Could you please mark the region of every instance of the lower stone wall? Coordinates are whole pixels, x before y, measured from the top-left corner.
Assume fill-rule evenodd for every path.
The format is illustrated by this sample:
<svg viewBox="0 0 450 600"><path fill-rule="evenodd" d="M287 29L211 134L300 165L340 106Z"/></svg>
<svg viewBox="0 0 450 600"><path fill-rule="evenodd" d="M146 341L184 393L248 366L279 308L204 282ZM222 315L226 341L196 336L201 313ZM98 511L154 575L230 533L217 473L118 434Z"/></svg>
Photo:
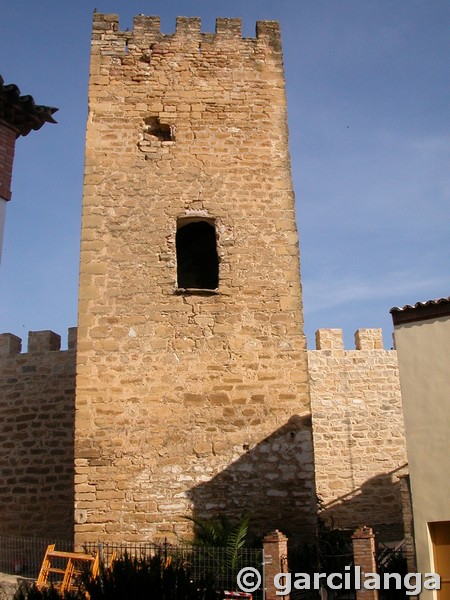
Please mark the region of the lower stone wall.
<svg viewBox="0 0 450 600"><path fill-rule="evenodd" d="M407 462L400 388L396 352L383 350L381 329L360 329L355 333L356 350L344 350L341 330L321 329L316 334L316 350L308 352L315 461L316 489L321 502L321 519L334 526L352 529L360 525L372 527L380 541L403 539L403 525L399 476L405 472Z"/></svg>
<svg viewBox="0 0 450 600"><path fill-rule="evenodd" d="M0 535L55 538L73 538L73 475L75 367L75 328L69 331L69 350L60 352L60 336L50 331L29 332L28 352L21 354L21 339L11 334L0 335Z"/></svg>
<svg viewBox="0 0 450 600"><path fill-rule="evenodd" d="M357 330L355 350L344 350L341 330L318 330L317 335L317 350L308 351L314 443L316 487L321 501L321 518L329 524L352 529L362 524L373 527L379 540L401 539L403 534L400 485L398 477L405 472L406 457L404 431L396 352L383 350L380 330ZM75 329L71 329L69 337L69 350L60 352L60 337L52 332L30 332L27 353L21 353L21 340L10 334L0 334L0 534L43 537L71 538L73 534L73 474L75 371Z"/></svg>

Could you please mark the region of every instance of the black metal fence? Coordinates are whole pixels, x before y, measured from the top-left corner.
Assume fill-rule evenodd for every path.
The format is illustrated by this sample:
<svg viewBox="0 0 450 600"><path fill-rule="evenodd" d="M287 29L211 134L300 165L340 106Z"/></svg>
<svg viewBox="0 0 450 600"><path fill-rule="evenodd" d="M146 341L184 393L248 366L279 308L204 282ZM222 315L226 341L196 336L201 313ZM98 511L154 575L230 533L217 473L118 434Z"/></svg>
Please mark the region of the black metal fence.
<svg viewBox="0 0 450 600"><path fill-rule="evenodd" d="M313 544L309 545L295 542L289 545L288 552L289 557L288 564L292 579L291 600L319 600L324 596L329 600L355 600L356 596L353 573L353 554L351 542L351 532L338 530L334 531L321 531L317 545ZM324 578L315 578L320 574L330 574L337 573L341 575L344 583L344 589L338 590L329 589ZM294 585L295 573L304 574L309 577L309 589L297 589ZM321 585L322 589L317 588Z"/></svg>
<svg viewBox="0 0 450 600"><path fill-rule="evenodd" d="M73 541L69 540L62 540L18 537L10 536L0 536L0 572L36 579L38 575L47 546L55 543L58 550L69 551L73 551Z"/></svg>
<svg viewBox="0 0 450 600"><path fill-rule="evenodd" d="M225 548L207 547L183 545L177 546L165 542L158 544L141 542L137 543L90 543L84 545L84 550L94 555L98 552L105 565L109 565L113 557L119 558L125 556L139 559L147 559L159 554L164 560L176 558L185 565L193 580L200 582L212 578L218 591L239 592L237 585L237 575L243 567L253 567L260 573L261 585L252 595L254 600L264 600L264 570L262 549L242 548L236 554ZM73 540L62 540L0 536L0 572L36 579L38 575L47 546L54 543L57 550L73 551Z"/></svg>
<svg viewBox="0 0 450 600"><path fill-rule="evenodd" d="M183 545L173 545L166 542L161 544L143 543L91 543L84 546L86 552L94 554L98 552L104 564L109 565L115 555L116 558L126 556L140 560L150 558L156 555L160 555L164 561L174 558L181 561L189 571L193 581L201 582L213 578L217 591L240 592L237 583L237 575L243 567L253 567L260 573L261 583L260 588L251 594L255 600L264 600L264 578L263 549L242 548L235 554L226 548Z"/></svg>
<svg viewBox="0 0 450 600"><path fill-rule="evenodd" d="M405 543L403 542L394 548L385 546L379 547L376 555L377 569L377 573L380 575L382 583L385 574L389 573L399 575L402 583L398 590L393 582L389 585L388 589L384 589L383 584L379 596L381 600L403 600L407 598L406 589L403 583L404 578L408 571L406 555L406 550Z"/></svg>

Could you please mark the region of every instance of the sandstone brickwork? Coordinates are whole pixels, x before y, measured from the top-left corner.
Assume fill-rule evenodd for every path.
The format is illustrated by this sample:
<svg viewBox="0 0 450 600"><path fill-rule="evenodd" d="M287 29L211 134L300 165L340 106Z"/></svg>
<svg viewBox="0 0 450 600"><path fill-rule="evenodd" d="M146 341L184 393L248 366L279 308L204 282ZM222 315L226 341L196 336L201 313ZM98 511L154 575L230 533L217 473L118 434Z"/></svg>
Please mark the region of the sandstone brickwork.
<svg viewBox="0 0 450 600"><path fill-rule="evenodd" d="M60 336L50 331L29 332L28 351L21 354L21 339L11 334L0 335L0 521L0 534L40 537L69 538L73 535L73 458L75 359L75 328L69 331L69 350L60 351Z"/></svg>
<svg viewBox="0 0 450 600"><path fill-rule="evenodd" d="M71 330L68 351L60 351L60 338L52 332L30 332L27 353L21 353L21 339L8 333L0 336L0 533L67 538L74 530L77 546L86 541L135 541L188 535L186 515L238 517L249 512L255 532L284 531L291 540L312 538L316 523L316 488L321 501L321 519L338 527L371 526L380 540L403 537L399 477L404 471L406 458L396 352L383 350L380 330L358 329L355 350L344 350L341 330L318 330L316 350L307 351L303 331L298 246L287 139L285 91L279 29L275 22L257 22L256 38L242 38L239 19L217 19L216 34L200 33L200 19L177 18L175 34L162 35L157 17L135 17L133 31L120 31L117 15L94 14L83 203L77 355L75 360L75 330ZM199 247L207 258L199 271L193 266Z"/></svg>
<svg viewBox="0 0 450 600"><path fill-rule="evenodd" d="M380 330L358 330L356 338L358 350L344 350L341 330L319 330L317 337L318 350L308 352L311 381L312 416L314 427L315 472L318 492L323 502L322 519L335 525L352 529L361 523L374 524L379 540L398 539L402 537L400 502L403 494L403 519L409 559L413 565L414 556L410 507L405 509L409 498L408 489L400 491L399 484L405 481L403 465L405 460L404 446L402 441L403 419L399 399L396 352L382 350ZM21 339L9 334L0 334L1 464L0 479L3 483L0 511L2 515L1 534L70 537L73 527L73 453L75 362L75 329L70 329L69 351L59 351L60 337L51 332L30 332L28 347L29 352L21 353ZM267 457L264 452L278 439L276 434L257 447L250 462L237 461L236 469L253 468L261 478L266 470ZM199 486L203 493L213 496L218 487L207 482ZM229 474L227 469L217 477L217 485L222 484ZM170 471L175 479L184 475L174 468ZM202 448L196 447L200 458Z"/></svg>
<svg viewBox="0 0 450 600"><path fill-rule="evenodd" d="M401 490L399 476L404 473L407 460L396 351L383 349L381 329L359 329L355 335L356 350L344 350L341 329L321 329L316 334L316 349L308 352L313 422L316 486L322 505L321 518L337 527L354 528L357 524L372 526L379 540L403 539Z"/></svg>
<svg viewBox="0 0 450 600"><path fill-rule="evenodd" d="M99 539L133 540L183 534L188 526L182 515L210 516L220 513L233 517L251 511L255 529L262 533L278 528L307 535L314 530L314 483L306 350L303 332L297 237L287 138L285 89L278 23L258 22L255 38L243 39L239 19L217 19L216 34L201 33L199 18L178 18L174 35L161 35L157 17L135 17L133 31L119 31L117 16L95 14L93 30L83 205L77 367L75 472L76 542ZM177 282L177 229L188 223L203 222L214 228L219 262L218 289L181 289Z"/></svg>

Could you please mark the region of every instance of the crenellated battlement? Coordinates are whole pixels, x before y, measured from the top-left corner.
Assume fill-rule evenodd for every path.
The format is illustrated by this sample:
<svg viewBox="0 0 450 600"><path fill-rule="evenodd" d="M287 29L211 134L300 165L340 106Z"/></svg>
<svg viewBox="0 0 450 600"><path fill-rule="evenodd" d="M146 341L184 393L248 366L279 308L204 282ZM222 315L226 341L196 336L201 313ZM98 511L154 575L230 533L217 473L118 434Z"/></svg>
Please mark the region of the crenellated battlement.
<svg viewBox="0 0 450 600"><path fill-rule="evenodd" d="M141 36L146 35L150 38L155 35L165 39L169 39L175 36L197 35L208 39L224 37L228 38L261 39L273 41L280 41L280 29L278 21L256 21L255 38L242 38L242 18L226 18L220 17L216 18L215 34L201 32L201 17L176 17L175 30L174 34L163 34L161 30L160 16L136 15L133 20L133 30L122 32L119 28L119 15L113 14L94 13L93 22L93 31L94 35L109 33L117 33L127 38L137 35Z"/></svg>
<svg viewBox="0 0 450 600"><path fill-rule="evenodd" d="M28 340L27 353L50 352L60 351L61 347L61 336L50 330L44 330L40 331L30 331L28 334ZM358 328L354 335L356 350L384 350L383 345L382 332L382 328ZM336 328L322 328L317 330L315 336L316 350L345 350L342 329ZM22 353L22 339L14 334L8 333L2 333L0 336L0 358L5 357L10 357ZM77 338L77 327L72 327L68 329L68 350L75 350Z"/></svg>
<svg viewBox="0 0 450 600"><path fill-rule="evenodd" d="M368 329L370 328L360 328L354 333L355 345L355 350L384 350L382 335L382 329L378 328ZM316 350L323 350L329 351L340 350L345 350L344 345L342 329L324 329L317 330L315 336Z"/></svg>
<svg viewBox="0 0 450 600"><path fill-rule="evenodd" d="M219 45L223 42L235 41L240 44L261 44L270 46L274 51L281 51L280 27L278 21L256 21L255 38L247 38L242 36L242 20L238 18L216 18L215 33L201 33L201 19L197 17L176 17L174 34L165 34L161 32L161 26L160 17L154 16L136 15L133 20L133 29L129 31L121 31L119 25L119 16L115 14L94 13L92 41L94 45L100 45L102 54L109 54L113 51L125 55L127 51L135 47L151 49L153 44L183 41L195 42L199 45L206 43Z"/></svg>
<svg viewBox="0 0 450 600"><path fill-rule="evenodd" d="M61 350L61 336L50 330L44 330L40 331L29 331L28 336L28 340L27 351L22 354L28 354L51 352L56 352ZM8 333L2 333L0 336L0 358L9 358L18 355L22 353L22 339L14 334ZM68 350L76 350L77 329L76 326L68 329Z"/></svg>

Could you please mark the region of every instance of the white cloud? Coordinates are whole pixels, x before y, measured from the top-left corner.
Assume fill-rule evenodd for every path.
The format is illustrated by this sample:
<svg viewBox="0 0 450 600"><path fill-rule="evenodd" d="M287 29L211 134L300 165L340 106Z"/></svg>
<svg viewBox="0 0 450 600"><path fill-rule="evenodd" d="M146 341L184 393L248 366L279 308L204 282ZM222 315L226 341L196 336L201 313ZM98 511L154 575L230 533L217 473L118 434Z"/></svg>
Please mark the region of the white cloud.
<svg viewBox="0 0 450 600"><path fill-rule="evenodd" d="M303 285L304 295L304 311L306 315L333 308L350 303L386 299L394 297L400 299L406 296L414 298L413 303L422 300L430 300L429 291L435 289L449 289L448 279L440 278L425 278L418 281L416 272L414 276L406 271L382 275L378 279L350 278L340 278L333 281L329 279L312 280L304 279ZM416 297L421 293L421 298Z"/></svg>

